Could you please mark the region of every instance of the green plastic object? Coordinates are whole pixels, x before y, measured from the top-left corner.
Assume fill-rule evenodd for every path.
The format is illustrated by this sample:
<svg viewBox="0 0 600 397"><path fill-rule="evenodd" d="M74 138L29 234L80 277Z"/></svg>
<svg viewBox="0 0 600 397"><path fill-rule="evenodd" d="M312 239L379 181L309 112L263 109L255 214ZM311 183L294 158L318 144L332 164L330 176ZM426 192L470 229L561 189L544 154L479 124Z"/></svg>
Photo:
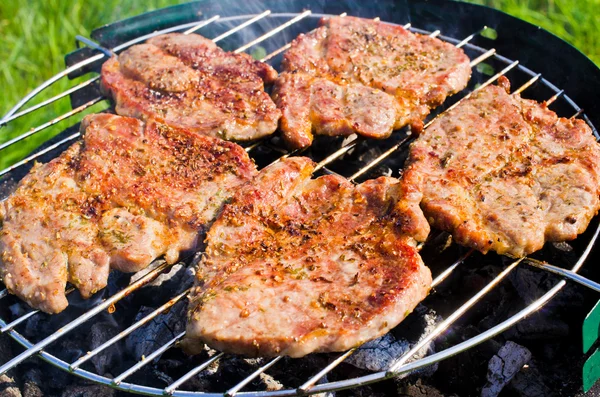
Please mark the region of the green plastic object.
<svg viewBox="0 0 600 397"><path fill-rule="evenodd" d="M600 376L600 351L597 349L589 358L583 365L583 390L587 393L594 385Z"/></svg>
<svg viewBox="0 0 600 397"><path fill-rule="evenodd" d="M600 327L600 301L598 301L592 310L589 312L584 321L582 329L583 335L583 351L585 355L598 339ZM600 377L600 352L597 348L583 365L582 375L583 381L583 388L584 392L588 392Z"/></svg>
<svg viewBox="0 0 600 397"><path fill-rule="evenodd" d="M582 330L583 332L583 352L584 354L588 352L592 346L597 340L599 336L600 324L600 301L598 301L594 308L589 312L584 321Z"/></svg>

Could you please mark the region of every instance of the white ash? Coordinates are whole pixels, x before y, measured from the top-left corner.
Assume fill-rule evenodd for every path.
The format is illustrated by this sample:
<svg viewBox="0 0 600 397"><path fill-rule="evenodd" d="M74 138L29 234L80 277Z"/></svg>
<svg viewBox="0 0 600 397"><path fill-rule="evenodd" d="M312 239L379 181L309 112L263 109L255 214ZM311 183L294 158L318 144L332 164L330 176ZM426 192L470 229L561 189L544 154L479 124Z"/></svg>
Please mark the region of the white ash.
<svg viewBox="0 0 600 397"><path fill-rule="evenodd" d="M14 379L6 375L0 375L0 396L5 397L21 397L22 395L20 390L17 384Z"/></svg>
<svg viewBox="0 0 600 397"><path fill-rule="evenodd" d="M429 334L443 319L432 311L420 304L411 315L405 320L406 324L402 324L398 327L397 332L391 332L379 338L369 342L358 348L356 352L345 361L361 369L377 372L387 370L390 366L404 355L415 345ZM398 338L392 334L401 334L405 328L410 328L411 323L419 323L415 325L422 330L417 340L410 341L404 338ZM411 361L435 352L435 346L433 340L418 351ZM437 364L419 371L422 376L431 376L437 368ZM408 374L402 374L397 377L402 378Z"/></svg>
<svg viewBox="0 0 600 397"><path fill-rule="evenodd" d="M499 395L502 390L524 366L530 361L532 356L530 351L526 348L509 340L500 349L497 354L492 357L488 364L487 382L481 392L481 397L495 397Z"/></svg>
<svg viewBox="0 0 600 397"><path fill-rule="evenodd" d="M573 251L573 247L568 243L563 241L564 242L552 242L552 245L557 249L564 252L569 252Z"/></svg>

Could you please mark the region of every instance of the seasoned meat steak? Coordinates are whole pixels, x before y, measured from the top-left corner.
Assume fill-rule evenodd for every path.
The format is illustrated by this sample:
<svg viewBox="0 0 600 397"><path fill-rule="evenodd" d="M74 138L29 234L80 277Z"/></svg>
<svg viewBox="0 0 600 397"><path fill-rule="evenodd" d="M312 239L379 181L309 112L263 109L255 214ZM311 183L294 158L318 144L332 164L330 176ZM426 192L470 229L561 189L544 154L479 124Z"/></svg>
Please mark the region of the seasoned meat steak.
<svg viewBox="0 0 600 397"><path fill-rule="evenodd" d="M136 119L104 114L87 116L82 123L83 141L76 143L60 156L47 164L37 164L21 182L15 192L0 204L0 276L8 289L34 307L49 313L58 313L66 307L65 286L68 281L78 288L84 298L105 287L110 267L125 272L139 271L162 254L171 263L178 259L180 252L194 248L200 233L206 230L232 192L255 173L255 166L243 149L236 144L151 122L146 124Z"/></svg>
<svg viewBox="0 0 600 397"><path fill-rule="evenodd" d="M105 62L102 68L102 88L115 100L117 114L140 118L144 120L153 119L173 127L182 127L201 134L229 140L243 141L255 139L272 134L276 130L281 113L264 90L264 84L272 83L277 76L277 72L267 64L253 60L248 54L236 54L223 51L210 40L195 34L186 35L177 33L172 33L151 38L147 43L134 46Z"/></svg>
<svg viewBox="0 0 600 397"><path fill-rule="evenodd" d="M469 80L471 72L468 58L461 49L435 38L411 33L402 27L371 20L349 17L333 17L322 21L322 26L307 34L302 34L292 42L292 47L284 54L283 67L284 71L276 81L273 98L282 111L281 128L284 137L290 146L296 148L308 146L312 143L313 134L338 135L349 135L353 133L374 138L386 138L394 130L410 124L418 131L422 126L422 121L429 113L431 108L438 106L450 95L463 89Z"/></svg>
<svg viewBox="0 0 600 397"><path fill-rule="evenodd" d="M185 348L190 351L205 343L219 350L251 356L289 355L296 358L313 352L342 351L382 335L402 321L427 294L431 283L431 274L420 258L415 244L427 237L429 226L418 206L419 196L406 190L398 180L384 177L355 186L344 178L331 175L310 179L315 164L308 158L296 157L281 161L262 170L255 179L238 190L210 229L205 253L197 268L197 279L190 300Z"/></svg>
<svg viewBox="0 0 600 397"><path fill-rule="evenodd" d="M560 118L542 104L513 95L508 95L508 80L502 80L503 86L490 86L477 92L454 109L438 118L411 146L404 179L423 194L422 209L434 226L451 232L455 241L485 253L489 250L518 257L540 250L546 241L571 240L584 231L600 207L600 148L586 123L582 120Z"/></svg>

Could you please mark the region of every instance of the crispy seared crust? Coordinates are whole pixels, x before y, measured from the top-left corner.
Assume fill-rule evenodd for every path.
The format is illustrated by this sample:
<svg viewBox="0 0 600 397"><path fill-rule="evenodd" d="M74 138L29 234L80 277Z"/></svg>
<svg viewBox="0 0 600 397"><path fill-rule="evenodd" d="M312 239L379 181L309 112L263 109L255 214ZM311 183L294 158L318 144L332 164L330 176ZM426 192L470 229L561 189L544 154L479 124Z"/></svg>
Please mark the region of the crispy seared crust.
<svg viewBox="0 0 600 397"><path fill-rule="evenodd" d="M519 257L541 249L545 242L571 240L584 231L600 207L600 148L586 123L581 120L560 118L542 104L507 93L509 80L501 80L502 87L491 86L481 90L454 109L440 117L412 144L405 174L405 180L423 193L422 209L435 227L451 232L455 241L485 253L490 250Z"/></svg>
<svg viewBox="0 0 600 397"><path fill-rule="evenodd" d="M347 135L354 133L372 138L386 138L394 130L410 124L416 129L421 128L423 119L429 114L430 109L442 103L446 97L463 89L469 80L471 70L468 58L461 49L437 39L409 32L401 27L359 18L347 17L333 17L322 22L323 26L307 34L302 34L292 42L292 47L284 54L283 71L275 84L273 98L282 112L281 129L289 146L296 148L308 146L313 140L312 134Z"/></svg>
<svg viewBox="0 0 600 397"><path fill-rule="evenodd" d="M149 120L153 119L173 127L188 129L199 134L239 141L251 140L270 135L276 130L281 113L264 90L264 83L272 83L277 76L276 71L268 65L254 60L247 54L235 54L223 51L210 40L194 34L186 35L173 33L154 37L144 44L134 46L106 62L102 68L102 89L115 100L117 114Z"/></svg>
<svg viewBox="0 0 600 397"><path fill-rule="evenodd" d="M209 226L224 202L240 184L255 174L255 167L243 149L236 144L152 123L145 125L140 120L105 114L87 116L82 123L83 141L75 144L60 156L47 164L37 164L8 199L2 203L3 222L0 234L0 275L8 289L34 307L49 313L61 312L67 305L64 289L67 281L76 286L85 298L105 286L110 268L128 272L139 271L162 254L170 264L177 260L180 252L194 248L199 234Z"/></svg>
<svg viewBox="0 0 600 397"><path fill-rule="evenodd" d="M191 297L185 347L192 352L203 342L219 350L251 356L272 356L281 354L297 357L314 352L342 351L384 334L404 319L427 294L431 281L430 271L423 264L416 248L416 241L426 238L429 228L412 193L406 193L398 180L384 177L355 186L343 178L331 175L310 179L315 164L307 158L296 157L283 160L262 170L254 180L240 188L209 231L205 255L197 268L197 281Z"/></svg>

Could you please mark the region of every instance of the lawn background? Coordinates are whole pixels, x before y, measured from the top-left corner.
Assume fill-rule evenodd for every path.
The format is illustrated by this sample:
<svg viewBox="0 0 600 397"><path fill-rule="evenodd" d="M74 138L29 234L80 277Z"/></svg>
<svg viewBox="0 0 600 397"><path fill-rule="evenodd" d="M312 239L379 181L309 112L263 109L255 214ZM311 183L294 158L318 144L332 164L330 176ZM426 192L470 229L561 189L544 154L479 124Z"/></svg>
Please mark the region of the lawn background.
<svg viewBox="0 0 600 397"><path fill-rule="evenodd" d="M74 49L74 37L78 34L86 36L95 28L108 23L151 10L183 2L172 0L152 0L144 1L122 0L92 0L78 1L56 0L0 0L0 86L3 92L0 98L0 116L4 114L25 95L42 82L64 68L64 55ZM491 6L545 28L571 43L590 57L596 64L600 66L600 0L470 0L470 2ZM70 101L66 98L0 129L0 143L70 110ZM5 150L0 152L0 170L22 158L42 142L72 124L74 120L67 120ZM63 79L35 99L36 103L72 86L79 82ZM106 107L106 102L101 102L84 113L94 112ZM90 77L85 75L82 81Z"/></svg>

